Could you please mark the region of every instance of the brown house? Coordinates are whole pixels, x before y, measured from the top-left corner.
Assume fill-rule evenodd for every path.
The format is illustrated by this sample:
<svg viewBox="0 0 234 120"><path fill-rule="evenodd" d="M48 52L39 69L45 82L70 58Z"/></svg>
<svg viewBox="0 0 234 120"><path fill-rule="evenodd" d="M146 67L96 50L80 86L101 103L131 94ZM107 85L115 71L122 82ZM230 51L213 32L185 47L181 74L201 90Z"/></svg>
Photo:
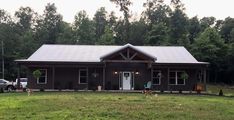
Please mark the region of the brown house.
<svg viewBox="0 0 234 120"><path fill-rule="evenodd" d="M29 81L28 84L30 88L39 89L66 89L89 90L97 89L97 86L102 86L102 89L107 90L140 90L144 89L144 84L151 80L153 90L176 91L181 90L186 91L195 90L195 86L199 83L206 83L206 69L209 63L203 62L198 62L184 47L176 46L134 46L130 44L127 44L123 46L112 46L90 45L43 45L33 54L28 59L22 60L16 60L19 65L23 65L29 68L28 77ZM32 72L38 69L43 73L37 81L32 74Z"/></svg>

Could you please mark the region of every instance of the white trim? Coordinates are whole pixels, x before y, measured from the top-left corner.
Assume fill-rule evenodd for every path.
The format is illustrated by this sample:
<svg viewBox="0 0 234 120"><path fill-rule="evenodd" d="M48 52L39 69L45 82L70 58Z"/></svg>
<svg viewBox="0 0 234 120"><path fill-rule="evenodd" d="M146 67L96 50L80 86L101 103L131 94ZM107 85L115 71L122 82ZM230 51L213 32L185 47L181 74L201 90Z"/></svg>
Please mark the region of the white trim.
<svg viewBox="0 0 234 120"><path fill-rule="evenodd" d="M118 75L119 77L119 90L122 90L122 84L121 86L122 78L121 80L122 75L120 71Z"/></svg>
<svg viewBox="0 0 234 120"><path fill-rule="evenodd" d="M162 76L158 77L155 77L153 76L154 72L158 72L162 74L161 70L154 70L153 68L152 73L152 85L161 85L161 80ZM153 81L154 78L159 78L159 84L154 84Z"/></svg>
<svg viewBox="0 0 234 120"><path fill-rule="evenodd" d="M131 90L134 90L135 88L134 77L135 79L135 72L130 72L132 73L131 80Z"/></svg>
<svg viewBox="0 0 234 120"><path fill-rule="evenodd" d="M177 75L178 72L182 72L182 73L186 71L183 71L183 70L172 70L172 71L169 71L169 81L168 81L168 85L185 85L186 80L185 79L182 80L184 81L184 84L178 84L178 75ZM170 78L172 78L172 77L170 77L170 72L175 72L175 84L170 84ZM174 77L173 78L174 78Z"/></svg>
<svg viewBox="0 0 234 120"><path fill-rule="evenodd" d="M41 78L37 79L37 84L47 84L47 77L48 73L47 75L47 69L38 69L41 71L39 72L44 71L45 71L45 76L42 77L45 77L45 82L43 83L39 83L39 79Z"/></svg>
<svg viewBox="0 0 234 120"><path fill-rule="evenodd" d="M86 68L84 69L79 69L79 75L78 84L88 84L88 69ZM86 76L82 76L82 77L86 77L86 83L81 83L80 80L81 76L80 75L80 71L86 71L87 75Z"/></svg>
<svg viewBox="0 0 234 120"><path fill-rule="evenodd" d="M132 88L132 82L131 84L132 76L132 72L128 71L123 71L122 74L121 78L122 76L122 89L125 90L131 90ZM130 84L129 89L124 89L124 81L123 76L124 78L124 73L129 73L130 80L129 81L129 86Z"/></svg>

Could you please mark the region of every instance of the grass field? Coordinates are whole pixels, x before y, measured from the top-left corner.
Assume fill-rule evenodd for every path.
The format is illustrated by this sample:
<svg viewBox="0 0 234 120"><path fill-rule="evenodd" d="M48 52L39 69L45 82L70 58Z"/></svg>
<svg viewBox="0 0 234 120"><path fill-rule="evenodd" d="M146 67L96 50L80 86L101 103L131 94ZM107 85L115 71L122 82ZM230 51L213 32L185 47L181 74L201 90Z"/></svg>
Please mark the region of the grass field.
<svg viewBox="0 0 234 120"><path fill-rule="evenodd" d="M150 96L146 96L142 94L132 93L111 93L77 92L34 92L32 96L27 96L27 93L8 93L0 94L0 119L6 120L15 119L24 120L22 119L37 120L48 120L52 119L57 120L68 120L72 119L75 120L79 119L86 120L113 120L117 119L124 120L148 120L155 119L159 120L163 119L168 120L168 119L187 120L234 120L234 98L222 97L215 96L189 95L178 95L161 94L157 96L154 95Z"/></svg>
<svg viewBox="0 0 234 120"><path fill-rule="evenodd" d="M234 96L234 87L233 86L223 85L218 85L210 84L208 85L207 86L207 92L213 94L218 94L220 90L221 88L225 96Z"/></svg>

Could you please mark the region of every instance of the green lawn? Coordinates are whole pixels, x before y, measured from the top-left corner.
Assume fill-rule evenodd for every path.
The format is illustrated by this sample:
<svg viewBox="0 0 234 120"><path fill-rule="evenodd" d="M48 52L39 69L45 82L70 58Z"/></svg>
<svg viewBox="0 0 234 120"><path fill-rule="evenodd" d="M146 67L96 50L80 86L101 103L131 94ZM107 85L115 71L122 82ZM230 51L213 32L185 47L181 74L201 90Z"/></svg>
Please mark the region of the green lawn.
<svg viewBox="0 0 234 120"><path fill-rule="evenodd" d="M216 94L220 93L219 92L221 88L225 96L234 96L234 87L233 86L223 85L218 85L210 84L208 85L207 86L207 92L209 93Z"/></svg>
<svg viewBox="0 0 234 120"><path fill-rule="evenodd" d="M88 119L103 120L101 119L112 120L118 119L125 120L138 120L161 119L193 120L203 119L204 120L234 120L234 98L221 97L209 96L187 95L170 95L166 94L155 96L146 96L142 94L132 93L115 93L81 92L34 92L32 96L27 96L27 93L6 93L0 94L0 119L8 120L13 119L17 119L21 120L26 119L35 120L42 120L49 119L60 120L75 119L73 120L81 119L83 120Z"/></svg>

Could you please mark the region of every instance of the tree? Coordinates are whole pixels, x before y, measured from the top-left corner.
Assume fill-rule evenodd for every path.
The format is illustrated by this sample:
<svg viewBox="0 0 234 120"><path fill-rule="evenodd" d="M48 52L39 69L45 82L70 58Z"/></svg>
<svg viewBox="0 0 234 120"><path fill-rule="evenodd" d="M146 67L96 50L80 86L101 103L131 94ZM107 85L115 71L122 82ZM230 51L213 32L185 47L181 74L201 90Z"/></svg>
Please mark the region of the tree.
<svg viewBox="0 0 234 120"><path fill-rule="evenodd" d="M81 44L95 44L96 42L95 35L95 31L94 22L89 19L87 14L86 11L81 11L77 14L76 14L74 23L73 24L73 29L76 41L76 43Z"/></svg>
<svg viewBox="0 0 234 120"><path fill-rule="evenodd" d="M37 28L37 36L40 44L54 44L56 43L58 38L58 34L60 33L62 21L62 17L61 15L57 13L57 8L56 8L54 3L50 4L49 2L45 8L43 16L42 15L41 19L37 20L37 25L38 23L36 30Z"/></svg>
<svg viewBox="0 0 234 120"><path fill-rule="evenodd" d="M120 7L120 11L122 11L124 16L124 21L120 21L123 22L122 26L118 28L121 28L124 34L121 35L123 36L119 37L123 39L121 40L125 42L123 43L127 43L129 39L129 27L130 25L129 20L130 16L129 12L129 8L128 7L133 3L129 0L109 0L114 3L118 6Z"/></svg>
<svg viewBox="0 0 234 120"><path fill-rule="evenodd" d="M107 23L106 16L107 12L104 7L101 7L101 8L97 10L94 16L93 21L94 19L95 28L96 32L95 30L96 38L97 39L98 39L103 35L105 31L105 27Z"/></svg>
<svg viewBox="0 0 234 120"><path fill-rule="evenodd" d="M170 21L170 44L175 45L180 45L188 47L187 46L189 45L188 34L188 28L187 30L188 23L188 19L185 13L180 9L176 8L171 14Z"/></svg>
<svg viewBox="0 0 234 120"><path fill-rule="evenodd" d="M32 28L36 21L37 13L36 13L29 7L20 7L20 9L19 10L15 12L15 16L18 20L16 24L20 27L22 32L26 31Z"/></svg>
<svg viewBox="0 0 234 120"><path fill-rule="evenodd" d="M115 16L115 12L113 11L109 14L108 18L107 23L108 21L108 24L111 28L113 31L115 29L117 21L118 18Z"/></svg>
<svg viewBox="0 0 234 120"><path fill-rule="evenodd" d="M221 27L221 28L220 32L222 37L223 39L224 37L225 43L230 43L231 38L231 34L230 36L232 30L234 27L234 18L227 17L223 22L223 23Z"/></svg>
<svg viewBox="0 0 234 120"><path fill-rule="evenodd" d="M2 9L0 9L0 21L1 25L3 23L8 23L12 22L11 16L4 10Z"/></svg>
<svg viewBox="0 0 234 120"><path fill-rule="evenodd" d="M225 73L226 79L227 80L223 82L228 83L229 83L233 84L234 82L234 73L233 75L234 71L234 43L231 43L229 46L228 56L227 63L228 61L228 66L225 72L226 74Z"/></svg>
<svg viewBox="0 0 234 120"><path fill-rule="evenodd" d="M58 44L76 44L76 40L74 36L74 32L73 32L71 24L68 23L63 21L61 24L61 30L58 36L57 41Z"/></svg>
<svg viewBox="0 0 234 120"><path fill-rule="evenodd" d="M152 24L164 23L167 24L169 23L169 15L171 11L170 7L164 3L164 0L147 0L147 2L142 5L147 9L144 11L143 12L143 18L146 22L147 23L150 25L150 29L152 26Z"/></svg>
<svg viewBox="0 0 234 120"><path fill-rule="evenodd" d="M230 32L230 38L229 43L234 43L234 28L232 28L232 30Z"/></svg>
<svg viewBox="0 0 234 120"><path fill-rule="evenodd" d="M212 17L203 17L200 21L202 31L204 31L206 28L211 27L215 24L216 18Z"/></svg>
<svg viewBox="0 0 234 120"><path fill-rule="evenodd" d="M33 11L30 7L20 7L20 9L19 10L15 12L15 16L17 19L16 24L14 28L18 35L19 35L18 40L19 43L17 47L18 47L19 55L18 57L28 57L32 52L36 50L37 46L38 46L35 40L34 39L34 30L33 30L35 26L37 18L37 13Z"/></svg>
<svg viewBox="0 0 234 120"><path fill-rule="evenodd" d="M169 36L169 30L167 26L163 23L158 23L160 24L153 25L152 29L148 33L146 41L146 44L151 45L168 45L169 43L168 44Z"/></svg>
<svg viewBox="0 0 234 120"><path fill-rule="evenodd" d="M19 36L16 31L17 31L15 27L15 23L13 21L11 17L7 12L7 11L0 9L0 41L3 42L4 46L4 51L3 59L2 58L3 57L0 57L1 61L4 59L5 63L5 70L4 68L5 76L3 76L7 79L13 78L15 77L17 72L15 63L14 62L15 59L19 57L19 52L20 54L19 47L20 43L18 39L19 37ZM2 50L1 48L0 50Z"/></svg>
<svg viewBox="0 0 234 120"><path fill-rule="evenodd" d="M188 23L189 22L188 28L189 36L188 35L190 43L192 44L193 43L195 38L198 36L201 31L201 28L200 23L196 15L195 17L194 17L190 19L189 19Z"/></svg>
<svg viewBox="0 0 234 120"><path fill-rule="evenodd" d="M120 11L123 11L124 17L124 19L126 24L129 23L129 16L130 18L129 12L129 8L128 7L133 3L129 0L109 0L114 3L118 6L120 7Z"/></svg>
<svg viewBox="0 0 234 120"><path fill-rule="evenodd" d="M98 42L95 44L108 45L114 45L115 41L114 40L113 31L109 28L111 27L106 26L105 29L104 33L100 38Z"/></svg>
<svg viewBox="0 0 234 120"><path fill-rule="evenodd" d="M180 1L182 0L171 0L171 4L174 9L179 9L183 11L185 10L184 4Z"/></svg>
<svg viewBox="0 0 234 120"><path fill-rule="evenodd" d="M223 26L223 22L225 21L222 20L216 20L215 27L214 28L218 30L219 31L220 31L222 26Z"/></svg>
<svg viewBox="0 0 234 120"><path fill-rule="evenodd" d="M135 21L131 23L129 31L129 43L135 45L143 45L145 42L145 38L148 31L147 28L148 27L143 20L138 20L140 21Z"/></svg>
<svg viewBox="0 0 234 120"><path fill-rule="evenodd" d="M216 82L218 78L218 73L224 69L222 68L225 68L227 64L226 64L225 60L227 57L227 47L219 34L218 31L213 28L208 28L203 32L202 32L200 36L197 38L192 46L192 52L195 57L200 61L209 61L211 64L211 74L214 75L214 78L213 78L215 81Z"/></svg>

